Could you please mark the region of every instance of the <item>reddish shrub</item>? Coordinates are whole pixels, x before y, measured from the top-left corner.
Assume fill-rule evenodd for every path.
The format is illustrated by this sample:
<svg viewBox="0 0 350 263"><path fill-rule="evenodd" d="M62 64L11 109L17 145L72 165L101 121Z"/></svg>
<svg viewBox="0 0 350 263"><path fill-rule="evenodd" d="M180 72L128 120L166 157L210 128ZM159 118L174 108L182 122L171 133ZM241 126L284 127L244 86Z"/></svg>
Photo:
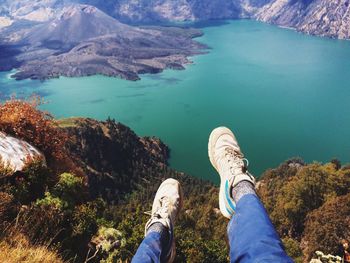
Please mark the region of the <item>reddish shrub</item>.
<svg viewBox="0 0 350 263"><path fill-rule="evenodd" d="M58 160L65 157L65 144L68 138L67 134L61 130L57 129L57 125L53 118L49 113L38 110L37 107L41 104L41 100L34 96L31 100L25 101L13 99L2 104L0 104L0 130L4 131L4 132L24 140L40 149L48 159L53 158Z"/></svg>
<svg viewBox="0 0 350 263"><path fill-rule="evenodd" d="M59 173L69 171L73 172L78 175L82 176L82 171L74 163L66 150L66 146L68 142L68 134L63 129L59 128L57 122L54 120L52 115L47 112L42 111L38 109L38 106L42 104L42 100L38 97L33 97L27 101L12 99L1 104L0 105L0 130L19 139L23 139L43 152L47 161L48 165Z"/></svg>

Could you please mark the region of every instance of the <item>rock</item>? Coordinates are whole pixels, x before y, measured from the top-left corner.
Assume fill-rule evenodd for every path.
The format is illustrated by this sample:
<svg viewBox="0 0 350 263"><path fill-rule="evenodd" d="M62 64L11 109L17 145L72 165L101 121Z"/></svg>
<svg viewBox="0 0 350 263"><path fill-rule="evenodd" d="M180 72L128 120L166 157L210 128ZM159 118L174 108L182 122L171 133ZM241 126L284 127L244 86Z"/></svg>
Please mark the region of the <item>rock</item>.
<svg viewBox="0 0 350 263"><path fill-rule="evenodd" d="M22 140L17 139L13 137L5 135L4 133L0 132L0 164L4 166L7 169L11 170L13 173L18 171L22 171L26 164L34 160L40 159L45 161L45 158L41 152L33 146Z"/></svg>
<svg viewBox="0 0 350 263"><path fill-rule="evenodd" d="M282 26L291 27L308 34L324 36L333 38L346 39L350 39L350 6L348 0L273 0L255 13L254 17L258 20Z"/></svg>

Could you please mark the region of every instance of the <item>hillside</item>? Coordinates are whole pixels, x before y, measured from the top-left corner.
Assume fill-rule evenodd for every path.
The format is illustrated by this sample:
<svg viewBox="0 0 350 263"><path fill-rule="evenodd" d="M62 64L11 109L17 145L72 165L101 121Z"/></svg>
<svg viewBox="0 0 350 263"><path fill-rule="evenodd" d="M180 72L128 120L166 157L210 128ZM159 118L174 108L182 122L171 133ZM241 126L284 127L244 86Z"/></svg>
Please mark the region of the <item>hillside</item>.
<svg viewBox="0 0 350 263"><path fill-rule="evenodd" d="M0 131L11 139L24 140L43 155L26 159L26 165L14 173L11 167L3 162L0 171L0 215L1 223L0 248L0 259L8 256L11 263L25 257L28 263L47 256L42 262L83 262L88 255L93 256L98 246L102 244L104 249L97 251L91 262L112 262L131 259L143 237L143 227L148 217L142 213L150 209L153 196L162 180L171 176L181 181L185 192L185 205L175 229L177 237L177 262L228 262L228 247L225 239L227 222L218 211L218 188L212 184L175 171L167 166L169 150L158 138L140 137L127 127L110 119L102 122L91 119L73 118L56 121L49 115L36 109L37 102L10 101L0 105ZM311 258L315 250L320 250L337 255L339 238L349 238L350 208L350 166L342 166L336 160L324 165L318 163L306 164L297 158L264 173L258 185L258 191L291 256L298 262ZM8 156L6 151L0 153L2 157ZM0 136L0 146L5 141Z"/></svg>
<svg viewBox="0 0 350 263"><path fill-rule="evenodd" d="M124 21L133 23L138 22L173 21L184 21L188 20L192 21L205 20L250 18L282 26L294 28L299 31L309 34L344 39L350 39L350 21L349 2L345 0L241 0L237 1L221 0L210 1L206 0L184 0L175 2L170 0L147 1L141 0L131 2L123 0L115 1L95 1L85 0L83 1L97 6L113 16Z"/></svg>
<svg viewBox="0 0 350 263"><path fill-rule="evenodd" d="M254 15L255 18L262 21L283 26L291 27L308 34L324 36L333 38L348 39L350 38L350 21L349 2L346 0L307 0L309 1L303 0L294 1L275 0L265 6Z"/></svg>
<svg viewBox="0 0 350 263"><path fill-rule="evenodd" d="M349 4L347 0L243 0L236 1L224 0L216 0L212 1L206 0L183 0L179 1L165 0L150 1L142 0L136 0L131 2L126 0L111 1L89 0L62 0L32 1L14 0L16 1L2 0L0 8L0 28L8 26L17 21L22 20L41 22L49 21L61 15L67 5L80 3L94 6L111 16L123 22L134 24L182 21L196 21L224 19L229 19L250 18L282 26L294 28L299 31L309 34L317 35L335 38L346 39L350 39L350 21Z"/></svg>
<svg viewBox="0 0 350 263"><path fill-rule="evenodd" d="M105 231L115 233L114 240L123 244L109 251L101 251L96 258L96 262L101 259L129 259L142 239L144 225L148 217L143 212L150 209L153 196L162 180L169 177L176 178L182 182L187 197L185 208L187 212L182 215L181 224L178 224L178 231L183 233L184 239L179 241L178 260L184 262L201 254L200 258L217 259L221 262L226 262L227 258L226 253L221 256L222 246L226 249L224 240L226 221L213 210L214 206L209 206L205 209L200 205L208 202L217 204L217 189L211 184L174 171L166 165L170 150L157 138L139 137L127 127L110 119L102 123L95 120L77 118L55 121L49 116L34 109L31 104L14 101L0 106L0 130L5 133L27 141L38 149L46 157L47 167L34 158L22 171L12 174L4 163L1 169L0 189L1 201L0 206L1 230L7 229L1 236L0 242L4 243L7 249L16 249L7 236L19 236L20 240L24 239L36 244L30 249L48 248L58 254L57 258L67 260L76 258L74 262L83 262L90 249L91 255L95 252L96 246L102 242L106 242ZM213 225L206 224L208 219L203 214L208 214L218 227L213 233ZM45 131L47 137L38 135ZM203 221L196 226L194 222ZM19 221L18 226L13 220Z"/></svg>
<svg viewBox="0 0 350 263"><path fill-rule="evenodd" d="M48 46L50 42L56 42L58 47L61 44L74 44L104 35L117 34L117 37L125 37L126 33L132 35L136 35L137 38L139 33L137 29L119 22L101 11L95 7L86 5L69 5L71 6L64 7L60 16L47 23L41 24L28 32L21 41L25 44L28 43L34 45L41 45L47 42Z"/></svg>
<svg viewBox="0 0 350 263"><path fill-rule="evenodd" d="M45 79L63 76L73 77L100 74L110 76L116 76L130 80L139 80L139 74L148 73L157 73L167 68L184 69L184 65L190 63L188 56L202 53L205 46L192 39L202 35L201 30L191 29L152 27L139 27L123 24L91 5L66 5L55 19L39 23L18 21L0 31L0 70L10 70L14 68L18 71L13 77L17 79Z"/></svg>

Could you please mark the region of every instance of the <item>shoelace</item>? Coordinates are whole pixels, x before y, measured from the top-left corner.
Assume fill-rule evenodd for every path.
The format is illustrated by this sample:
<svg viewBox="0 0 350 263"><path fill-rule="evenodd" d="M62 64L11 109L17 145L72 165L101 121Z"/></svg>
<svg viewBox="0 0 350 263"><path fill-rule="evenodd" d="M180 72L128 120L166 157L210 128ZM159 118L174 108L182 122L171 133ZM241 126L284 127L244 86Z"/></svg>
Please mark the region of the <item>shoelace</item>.
<svg viewBox="0 0 350 263"><path fill-rule="evenodd" d="M147 211L143 213L152 217L161 218L167 218L168 216L168 211L170 202L169 201L168 197L165 196L160 199L161 205L158 210L156 210L152 215L152 211Z"/></svg>
<svg viewBox="0 0 350 263"><path fill-rule="evenodd" d="M226 148L225 149L225 156L228 162L229 166L230 173L234 176L238 175L239 173L240 172L245 173L247 172L247 168L249 164L249 161L239 152L229 147L228 147Z"/></svg>

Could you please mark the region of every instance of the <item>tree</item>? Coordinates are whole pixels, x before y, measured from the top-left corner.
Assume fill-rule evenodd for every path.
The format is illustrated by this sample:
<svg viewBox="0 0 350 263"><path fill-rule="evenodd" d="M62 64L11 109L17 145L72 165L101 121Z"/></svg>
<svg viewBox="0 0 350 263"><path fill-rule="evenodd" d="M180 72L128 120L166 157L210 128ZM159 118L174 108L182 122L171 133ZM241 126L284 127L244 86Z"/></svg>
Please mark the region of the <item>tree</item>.
<svg viewBox="0 0 350 263"><path fill-rule="evenodd" d="M334 197L329 200L319 208L311 212L307 217L305 228L302 239L304 253L309 260L313 254L317 249L327 254L339 255L339 241L343 238L348 239L350 236L350 193L346 195Z"/></svg>

